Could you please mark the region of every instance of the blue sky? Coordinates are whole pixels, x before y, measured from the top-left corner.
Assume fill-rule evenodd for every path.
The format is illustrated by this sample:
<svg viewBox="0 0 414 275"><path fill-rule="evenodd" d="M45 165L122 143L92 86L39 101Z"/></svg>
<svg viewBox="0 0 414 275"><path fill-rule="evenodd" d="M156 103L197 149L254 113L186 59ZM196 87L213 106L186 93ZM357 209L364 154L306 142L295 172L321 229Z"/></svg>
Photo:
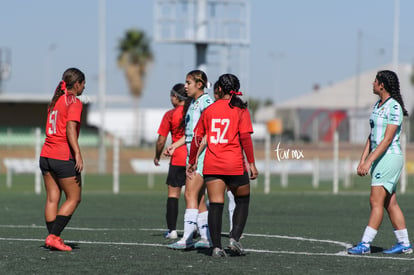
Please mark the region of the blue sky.
<svg viewBox="0 0 414 275"><path fill-rule="evenodd" d="M311 91L314 85L326 86L354 75L357 70L357 42L358 30L362 31L361 70L369 70L392 62L394 18L394 0L259 0L251 0L251 43L249 51L248 82L243 88L249 96L280 102ZM64 70L69 67L78 67L86 73L87 81L86 94L94 95L98 94L98 14L99 0L74 0L70 1L52 0L0 0L0 48L10 48L12 55L12 71L10 79L3 83L4 93L52 94ZM128 95L128 89L123 73L117 66L116 62L118 42L128 28L140 28L153 38L153 0L106 0L107 95ZM184 81L186 73L195 68L195 54L193 45L179 45L151 43L156 58L150 69L141 103L142 107L170 107L168 93L173 84ZM400 0L399 62L404 63L414 63L414 38L412 34L414 1ZM213 83L222 72L216 72L208 76Z"/></svg>

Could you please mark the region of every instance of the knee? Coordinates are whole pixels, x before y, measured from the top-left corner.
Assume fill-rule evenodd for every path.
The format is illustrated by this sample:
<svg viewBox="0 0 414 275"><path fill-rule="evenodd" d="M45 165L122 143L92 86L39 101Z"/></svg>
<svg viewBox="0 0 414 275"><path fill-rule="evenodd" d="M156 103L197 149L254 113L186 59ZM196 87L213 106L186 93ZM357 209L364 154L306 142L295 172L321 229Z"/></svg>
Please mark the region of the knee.
<svg viewBox="0 0 414 275"><path fill-rule="evenodd" d="M77 207L81 202L81 197L69 197L68 196L67 201L70 202Z"/></svg>

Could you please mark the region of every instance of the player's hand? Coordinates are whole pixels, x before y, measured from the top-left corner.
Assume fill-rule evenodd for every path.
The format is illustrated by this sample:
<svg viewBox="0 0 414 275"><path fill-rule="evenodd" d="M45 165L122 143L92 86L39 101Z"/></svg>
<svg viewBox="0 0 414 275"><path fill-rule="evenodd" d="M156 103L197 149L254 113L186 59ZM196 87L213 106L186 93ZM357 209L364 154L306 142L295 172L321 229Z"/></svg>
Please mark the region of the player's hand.
<svg viewBox="0 0 414 275"><path fill-rule="evenodd" d="M189 164L188 166L187 164L186 173L187 177L190 179L192 178L197 168L197 165L195 164Z"/></svg>
<svg viewBox="0 0 414 275"><path fill-rule="evenodd" d="M154 158L154 162L155 166L160 166L159 159L160 158Z"/></svg>
<svg viewBox="0 0 414 275"><path fill-rule="evenodd" d="M173 145L169 145L171 146L168 146L164 152L164 156L171 157L173 154L175 150L175 149Z"/></svg>
<svg viewBox="0 0 414 275"><path fill-rule="evenodd" d="M258 171L255 165L255 163L251 163L249 164L250 172L250 179L252 179L252 180L257 178L258 176Z"/></svg>
<svg viewBox="0 0 414 275"><path fill-rule="evenodd" d="M84 166L82 157L80 153L75 155L75 167L76 171L80 173L83 169Z"/></svg>
<svg viewBox="0 0 414 275"><path fill-rule="evenodd" d="M357 170L357 174L360 176L364 176L368 175L370 167L371 167L371 163L367 161L363 162L361 162L358 166Z"/></svg>

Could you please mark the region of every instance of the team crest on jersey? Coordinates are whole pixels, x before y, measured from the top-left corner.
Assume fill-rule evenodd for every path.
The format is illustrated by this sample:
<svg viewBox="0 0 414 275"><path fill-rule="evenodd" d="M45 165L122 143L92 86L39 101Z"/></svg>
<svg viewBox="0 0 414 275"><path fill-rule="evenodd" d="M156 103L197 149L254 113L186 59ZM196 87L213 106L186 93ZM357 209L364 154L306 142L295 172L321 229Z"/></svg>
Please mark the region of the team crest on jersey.
<svg viewBox="0 0 414 275"><path fill-rule="evenodd" d="M385 116L385 108L383 107L378 111L377 115L378 113L378 116L384 118Z"/></svg>

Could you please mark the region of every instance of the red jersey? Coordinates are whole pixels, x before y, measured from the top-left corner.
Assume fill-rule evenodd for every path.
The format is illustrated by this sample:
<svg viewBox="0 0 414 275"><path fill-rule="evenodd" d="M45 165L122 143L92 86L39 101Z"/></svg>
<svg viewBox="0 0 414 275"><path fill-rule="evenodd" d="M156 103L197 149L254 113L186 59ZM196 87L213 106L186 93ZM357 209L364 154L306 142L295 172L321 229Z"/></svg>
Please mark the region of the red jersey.
<svg viewBox="0 0 414 275"><path fill-rule="evenodd" d="M244 133L252 133L253 131L249 110L236 107L231 108L229 105L229 100L218 100L211 105L203 112L199 121L194 131L194 136L202 136L207 135L207 147L204 162L203 174L232 175L243 175L245 168L242 147L241 147L239 134Z"/></svg>
<svg viewBox="0 0 414 275"><path fill-rule="evenodd" d="M64 94L57 101L53 109L54 110L49 110L46 125L46 138L40 156L50 158L61 160L68 160L74 158L67 138L66 126L68 121L74 121L79 122L77 129L77 133L79 137L81 116L83 105L81 101L72 95L68 96Z"/></svg>
<svg viewBox="0 0 414 275"><path fill-rule="evenodd" d="M158 130L158 134L162 136L167 137L170 131L172 138L172 142L179 140L184 134L184 129L179 127L183 118L183 106L177 106L176 108L172 109L165 113L161 122L160 126ZM172 157L170 161L171 165L180 166L186 166L187 151L186 146L181 146L175 150Z"/></svg>

